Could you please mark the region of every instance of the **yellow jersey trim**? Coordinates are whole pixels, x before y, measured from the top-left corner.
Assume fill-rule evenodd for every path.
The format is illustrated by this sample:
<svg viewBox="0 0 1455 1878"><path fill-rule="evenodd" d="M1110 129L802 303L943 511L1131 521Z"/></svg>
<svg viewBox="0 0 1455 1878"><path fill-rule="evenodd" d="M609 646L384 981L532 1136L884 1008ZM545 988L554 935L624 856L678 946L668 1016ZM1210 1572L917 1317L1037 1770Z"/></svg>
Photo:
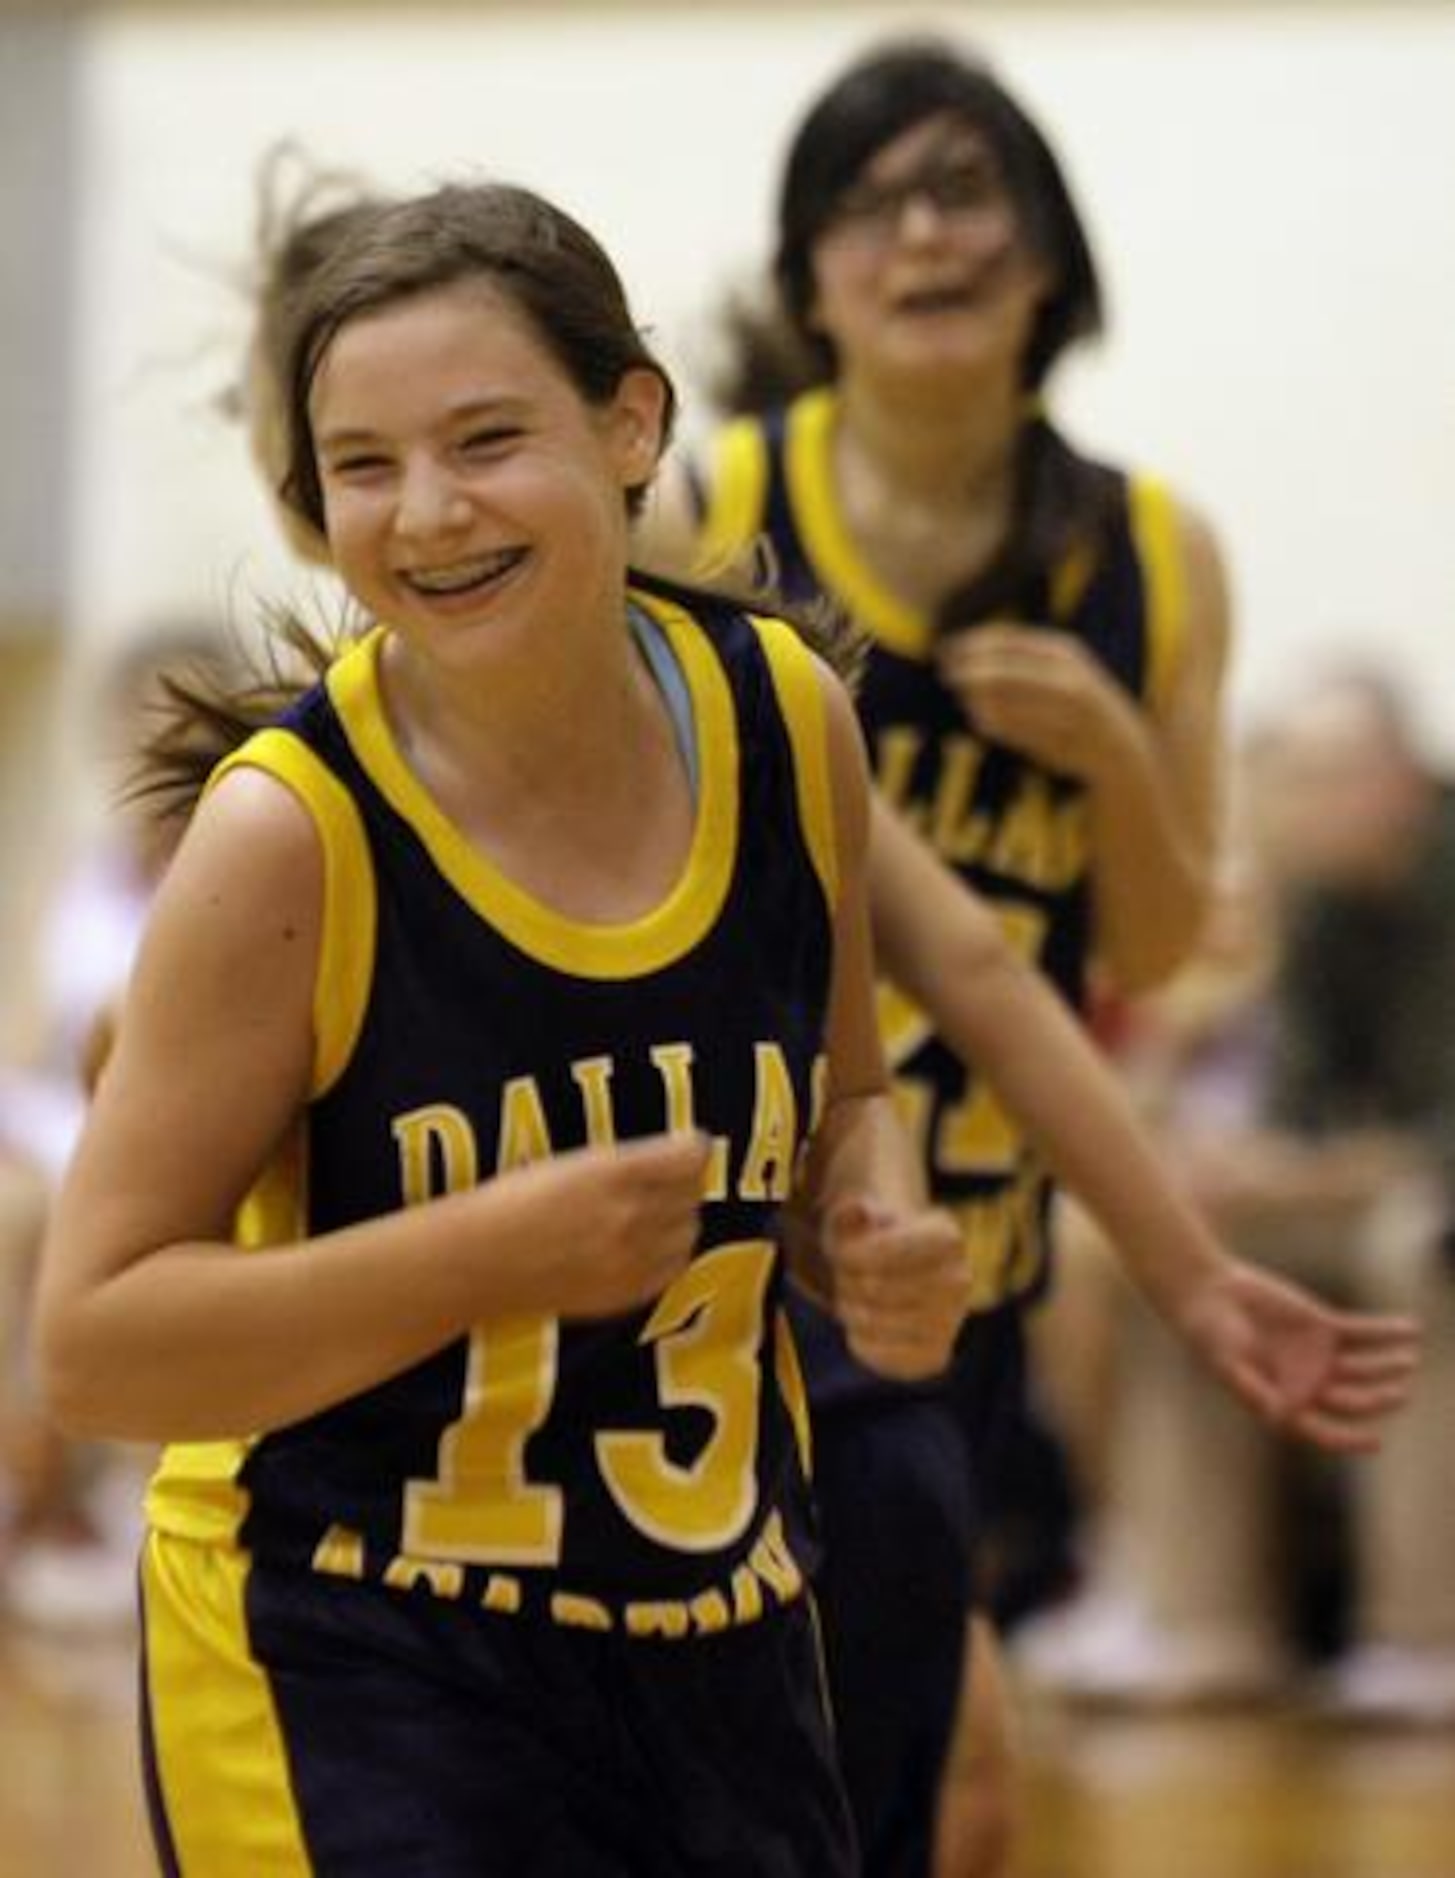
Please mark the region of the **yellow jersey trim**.
<svg viewBox="0 0 1455 1878"><path fill-rule="evenodd" d="M823 682L815 659L795 630L782 620L751 617L764 652L792 750L799 818L813 864L830 907L837 906L839 873Z"/></svg>
<svg viewBox="0 0 1455 1878"><path fill-rule="evenodd" d="M679 663L690 695L698 740L700 783L693 839L683 872L665 899L642 918L619 924L587 924L562 915L508 878L461 834L409 768L391 734L379 684L379 655L389 628L380 626L329 669L326 683L357 756L387 801L418 833L436 867L468 904L511 943L549 968L587 979L623 979L659 970L691 951L717 920L730 885L738 846L739 746L732 694L725 673L705 633L686 610L652 595L632 594L660 625Z"/></svg>
<svg viewBox="0 0 1455 1878"><path fill-rule="evenodd" d="M729 569L761 534L769 468L766 441L760 424L749 416L727 422L713 438L707 509L697 538L696 569L705 578Z"/></svg>
<svg viewBox="0 0 1455 1878"><path fill-rule="evenodd" d="M315 1100L333 1086L351 1058L362 1024L373 977L377 921L376 893L369 847L358 808L345 786L297 735L274 727L257 733L219 765L208 782L209 790L226 774L242 766L261 769L288 787L308 811L318 831L324 854L324 901L322 929L313 1000L315 1048L310 1097Z"/></svg>
<svg viewBox="0 0 1455 1878"><path fill-rule="evenodd" d="M905 658L923 660L929 655L934 636L932 620L894 594L862 557L842 517L832 478L832 436L837 417L837 397L827 386L805 394L791 405L786 418L784 469L804 547L822 587L834 595L862 628L885 648Z"/></svg>
<svg viewBox="0 0 1455 1878"><path fill-rule="evenodd" d="M1130 524L1146 592L1146 671L1144 695L1153 707L1164 701L1182 653L1187 631L1188 600L1186 571L1176 503L1166 485L1152 477L1138 474L1128 479L1128 497Z"/></svg>
<svg viewBox="0 0 1455 1878"><path fill-rule="evenodd" d="M786 1310L779 1308L774 1328L774 1347L776 1376L793 1428L800 1462L805 1478L811 1481L813 1474L813 1455L812 1422L807 1391L794 1332Z"/></svg>
<svg viewBox="0 0 1455 1878"><path fill-rule="evenodd" d="M249 1563L243 1555L152 1535L144 1548L141 1573L146 1670L146 1698L163 1811L180 1870L216 1878L307 1878L313 1869L297 1806L283 1733L268 1677L252 1654L245 1608Z"/></svg>

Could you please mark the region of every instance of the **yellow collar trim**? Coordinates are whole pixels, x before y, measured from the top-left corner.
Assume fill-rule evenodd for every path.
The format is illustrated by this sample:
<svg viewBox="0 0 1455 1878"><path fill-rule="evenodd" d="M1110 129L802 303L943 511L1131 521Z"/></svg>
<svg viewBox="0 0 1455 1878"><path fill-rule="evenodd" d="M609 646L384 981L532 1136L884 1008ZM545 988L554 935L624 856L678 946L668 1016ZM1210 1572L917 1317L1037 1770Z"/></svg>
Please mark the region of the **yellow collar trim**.
<svg viewBox="0 0 1455 1878"><path fill-rule="evenodd" d="M858 624L887 649L907 658L922 659L928 655L934 637L931 619L893 593L861 555L844 522L832 476L832 442L838 407L834 390L824 386L797 399L788 411L785 435L785 470L794 512L802 532L804 547L822 586L841 601Z"/></svg>
<svg viewBox="0 0 1455 1878"><path fill-rule="evenodd" d="M692 705L699 751L699 785L693 839L683 872L665 899L641 918L622 924L585 924L561 914L512 881L460 833L411 770L393 738L379 686L379 653L389 628L378 626L329 670L327 687L357 756L383 796L420 836L435 865L461 896L509 942L552 969L587 979L617 979L647 974L679 959L704 937L720 913L732 876L738 844L739 746L733 700L725 672L703 630L684 609L649 595L632 595L658 622L681 666Z"/></svg>

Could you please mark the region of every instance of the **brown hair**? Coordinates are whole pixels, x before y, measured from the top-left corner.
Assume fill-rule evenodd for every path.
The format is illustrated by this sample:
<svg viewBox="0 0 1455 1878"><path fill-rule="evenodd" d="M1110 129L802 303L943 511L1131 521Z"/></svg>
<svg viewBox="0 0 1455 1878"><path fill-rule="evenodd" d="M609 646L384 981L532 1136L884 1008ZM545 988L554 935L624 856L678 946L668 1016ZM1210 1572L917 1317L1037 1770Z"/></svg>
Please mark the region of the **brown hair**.
<svg viewBox="0 0 1455 1878"><path fill-rule="evenodd" d="M319 256L292 281L275 277L265 325L259 327L279 393L285 464L278 496L320 535L325 521L308 408L310 389L324 355L340 330L355 319L432 290L482 277L507 298L541 338L588 404L607 404L629 372L641 369L655 373L666 390L665 448L676 409L675 388L633 320L621 282L606 252L581 224L542 197L515 185L447 185L424 196L396 202L360 202L336 219ZM645 486L628 493L634 509L645 496Z"/></svg>
<svg viewBox="0 0 1455 1878"><path fill-rule="evenodd" d="M255 322L235 411L247 419L254 456L275 497L292 544L308 560L327 562L328 546L308 408L310 386L330 342L351 320L423 293L483 276L511 298L590 404L607 403L631 369L650 369L666 387L668 429L675 412L675 388L633 322L621 282L604 250L579 223L531 191L501 184L452 185L410 200L391 201L354 186L339 200L339 176L327 174L280 210L271 195L275 178L265 172ZM245 678L235 686L179 674L164 684L169 707L146 746L130 794L151 798L162 815L190 810L215 764L284 710L327 669L359 627L348 602L338 616L312 624L289 606L269 610L262 658L244 662ZM787 609L765 576L743 587L682 582L662 573L632 567L631 584L691 607L713 602L785 615L846 678L855 670L859 641L828 607ZM634 511L646 495L645 485L627 497Z"/></svg>
<svg viewBox="0 0 1455 1878"><path fill-rule="evenodd" d="M1075 542L1099 540L1116 505L1116 479L1072 450L1043 414L1034 396L1067 347L1104 330L1103 295L1090 242L1061 167L1047 140L986 64L931 36L889 40L856 60L812 103L792 139L780 183L775 250L767 293L737 292L726 305L721 330L723 363L714 375L713 396L726 412L766 412L835 377L835 353L812 319L814 250L846 194L878 151L917 123L948 112L981 133L996 155L1026 244L1046 264L1053 286L1036 317L1019 368L1028 411L1016 444L1014 509L1008 537L990 566L945 601L938 623L943 631L1025 605Z"/></svg>

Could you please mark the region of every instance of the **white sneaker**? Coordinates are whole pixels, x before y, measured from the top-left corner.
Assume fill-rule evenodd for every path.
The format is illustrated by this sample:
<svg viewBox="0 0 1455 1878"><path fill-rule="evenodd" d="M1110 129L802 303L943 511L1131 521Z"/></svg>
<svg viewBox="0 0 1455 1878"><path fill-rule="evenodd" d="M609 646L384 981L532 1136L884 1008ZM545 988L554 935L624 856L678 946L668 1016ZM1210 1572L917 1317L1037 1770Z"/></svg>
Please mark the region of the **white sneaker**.
<svg viewBox="0 0 1455 1878"><path fill-rule="evenodd" d="M1152 1619L1131 1600L1101 1597L1052 1615L1012 1642L1010 1653L1015 1669L1031 1687L1071 1702L1153 1708L1266 1701L1286 1685L1288 1665L1279 1647L1266 1637L1245 1632L1174 1629Z"/></svg>
<svg viewBox="0 0 1455 1878"><path fill-rule="evenodd" d="M1147 1624L1139 1602L1124 1593L1092 1588L1037 1614L1015 1629L1007 1642L1006 1653L1015 1671L1029 1685L1055 1694L1075 1690L1100 1661L1134 1643Z"/></svg>
<svg viewBox="0 0 1455 1878"><path fill-rule="evenodd" d="M92 1539L70 1540L39 1538L17 1545L7 1564L0 1588L0 1609L8 1620L20 1626L57 1635L74 1636L121 1630L137 1620L137 1561L135 1551Z"/></svg>
<svg viewBox="0 0 1455 1878"><path fill-rule="evenodd" d="M1357 1647L1336 1662L1316 1683L1314 1699L1317 1712L1330 1719L1356 1723L1444 1727L1455 1727L1455 1647L1421 1648L1412 1645L1370 1644Z"/></svg>

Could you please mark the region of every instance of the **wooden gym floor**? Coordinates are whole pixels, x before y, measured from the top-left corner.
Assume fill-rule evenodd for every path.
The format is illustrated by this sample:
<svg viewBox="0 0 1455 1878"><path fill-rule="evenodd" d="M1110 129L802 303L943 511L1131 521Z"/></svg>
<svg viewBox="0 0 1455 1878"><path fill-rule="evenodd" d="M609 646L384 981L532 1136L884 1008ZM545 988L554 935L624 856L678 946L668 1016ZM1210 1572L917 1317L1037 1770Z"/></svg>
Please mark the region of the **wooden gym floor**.
<svg viewBox="0 0 1455 1878"><path fill-rule="evenodd" d="M1032 1711L1022 1718L1028 1765L1025 1804L1030 1828L1016 1878L1455 1878L1455 1734L1347 1733L1276 1715L1162 1718L1073 1717ZM154 1872L143 1829L135 1760L132 1653L127 1639L59 1646L0 1631L0 1878L149 1878Z"/></svg>

